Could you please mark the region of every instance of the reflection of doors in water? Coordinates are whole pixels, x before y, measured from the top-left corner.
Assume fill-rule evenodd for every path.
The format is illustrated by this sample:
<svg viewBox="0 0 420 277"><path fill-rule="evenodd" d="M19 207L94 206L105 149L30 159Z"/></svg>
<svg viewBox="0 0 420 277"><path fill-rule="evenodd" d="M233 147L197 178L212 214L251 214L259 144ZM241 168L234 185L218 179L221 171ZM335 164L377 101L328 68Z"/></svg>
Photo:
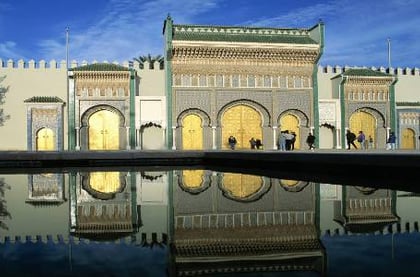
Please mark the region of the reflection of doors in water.
<svg viewBox="0 0 420 277"><path fill-rule="evenodd" d="M91 172L89 177L90 177L89 181L90 180L89 184L91 188L98 192L105 193L115 193L120 190L121 185L120 178L120 173L118 172Z"/></svg>
<svg viewBox="0 0 420 277"><path fill-rule="evenodd" d="M200 116L193 114L185 116L182 122L183 127L182 130L182 149L187 150L199 150L203 149L203 139L202 120Z"/></svg>
<svg viewBox="0 0 420 277"><path fill-rule="evenodd" d="M356 134L356 136L358 135L359 131L363 131L364 135L365 133L365 138L368 139L370 134L372 138L374 143L376 142L376 120L374 116L369 113L361 111L352 114L349 120L349 125L350 131Z"/></svg>
<svg viewBox="0 0 420 277"><path fill-rule="evenodd" d="M107 110L102 110L93 114L89 119L89 150L119 150L119 117L117 114Z"/></svg>
<svg viewBox="0 0 420 277"><path fill-rule="evenodd" d="M202 183L203 183L204 171L205 170L183 170L182 173L183 186L184 186L187 188L197 188L201 187Z"/></svg>
<svg viewBox="0 0 420 277"><path fill-rule="evenodd" d="M39 151L43 151L54 150L54 131L48 128L42 128L37 132L36 139L36 150Z"/></svg>
<svg viewBox="0 0 420 277"><path fill-rule="evenodd" d="M415 149L415 133L412 129L406 128L402 130L402 134L401 149Z"/></svg>
<svg viewBox="0 0 420 277"><path fill-rule="evenodd" d="M223 185L224 189L230 192L230 194L236 198L246 198L258 192L263 186L262 177L258 176L232 173L223 173Z"/></svg>
<svg viewBox="0 0 420 277"><path fill-rule="evenodd" d="M239 105L228 109L223 115L222 120L222 149L229 148L228 141L228 137L233 134L237 141L236 148L250 148L249 140L253 137L262 141L263 141L262 134L262 121L260 113L255 109L245 105Z"/></svg>
<svg viewBox="0 0 420 277"><path fill-rule="evenodd" d="M295 132L296 136L296 140L294 146L295 149L300 149L300 138L299 125L299 121L297 117L291 114L286 114L280 118L280 123L281 131L285 131L287 130L290 132L288 133Z"/></svg>

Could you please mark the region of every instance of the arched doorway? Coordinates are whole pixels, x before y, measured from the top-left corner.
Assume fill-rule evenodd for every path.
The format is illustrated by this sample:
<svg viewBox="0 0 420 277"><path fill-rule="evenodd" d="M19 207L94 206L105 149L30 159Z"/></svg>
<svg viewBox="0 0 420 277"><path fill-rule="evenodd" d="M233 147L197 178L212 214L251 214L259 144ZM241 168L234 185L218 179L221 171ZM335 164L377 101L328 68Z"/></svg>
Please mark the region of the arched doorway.
<svg viewBox="0 0 420 277"><path fill-rule="evenodd" d="M225 111L222 117L221 123L222 125L222 149L226 149L229 148L228 143L228 137L232 135L237 138L237 143L236 148L241 149L249 149L250 145L249 140L253 137L256 139L261 139L263 142L262 131L262 121L261 114L255 109L249 106L245 105L237 105L230 108Z"/></svg>
<svg viewBox="0 0 420 277"><path fill-rule="evenodd" d="M119 115L111 111L104 109L105 110L100 110L92 114L89 118L88 125L89 123L89 135L88 144L89 150L116 150L120 149L119 132L120 119Z"/></svg>
<svg viewBox="0 0 420 277"><path fill-rule="evenodd" d="M280 130L282 131L286 131L286 129L289 133L294 132L296 135L296 139L294 147L296 149L300 149L300 136L299 121L298 117L292 114L284 114L280 119Z"/></svg>
<svg viewBox="0 0 420 277"><path fill-rule="evenodd" d="M371 136L375 145L376 141L376 121L375 117L371 114L367 112L363 111L357 111L351 115L349 121L349 125L350 131L351 131L357 135L359 131L363 131L367 140L369 136Z"/></svg>
<svg viewBox="0 0 420 277"><path fill-rule="evenodd" d="M55 149L54 144L55 138L53 130L49 128L42 128L37 132L36 137L36 150L39 151L46 151L53 150Z"/></svg>
<svg viewBox="0 0 420 277"><path fill-rule="evenodd" d="M182 129L182 150L199 150L203 149L203 136L202 121L201 117L195 114L189 114L183 118L182 123L183 128Z"/></svg>
<svg viewBox="0 0 420 277"><path fill-rule="evenodd" d="M416 139L414 130L413 130L409 128L406 128L402 130L401 149L416 149Z"/></svg>

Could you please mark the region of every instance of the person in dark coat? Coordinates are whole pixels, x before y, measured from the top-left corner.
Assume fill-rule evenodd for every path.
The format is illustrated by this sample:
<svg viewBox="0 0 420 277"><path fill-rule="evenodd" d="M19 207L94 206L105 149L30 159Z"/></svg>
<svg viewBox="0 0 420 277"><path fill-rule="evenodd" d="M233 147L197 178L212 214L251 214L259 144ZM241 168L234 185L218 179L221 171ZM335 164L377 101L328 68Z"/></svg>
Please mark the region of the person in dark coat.
<svg viewBox="0 0 420 277"><path fill-rule="evenodd" d="M347 130L346 137L347 141L347 145L348 145L347 149L350 150L351 146L352 145L356 150L357 148L357 147L354 142L356 139L356 135L352 132L349 130Z"/></svg>
<svg viewBox="0 0 420 277"><path fill-rule="evenodd" d="M309 150L315 149L314 145L316 137L311 133L309 133L307 138L306 141L307 145L308 143Z"/></svg>

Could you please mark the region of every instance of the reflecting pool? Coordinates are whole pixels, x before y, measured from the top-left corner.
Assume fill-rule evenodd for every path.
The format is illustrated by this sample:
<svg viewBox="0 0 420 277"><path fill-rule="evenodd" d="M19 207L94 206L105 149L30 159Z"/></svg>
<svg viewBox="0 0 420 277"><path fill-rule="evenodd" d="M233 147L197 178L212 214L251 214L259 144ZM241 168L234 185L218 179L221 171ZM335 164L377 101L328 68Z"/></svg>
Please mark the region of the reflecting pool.
<svg viewBox="0 0 420 277"><path fill-rule="evenodd" d="M279 179L262 176L187 168L183 169L157 171L152 168L139 171L92 171L61 173L23 174L0 174L0 258L1 276L182 276L279 276L365 276L376 274L382 276L420 276L420 250L417 246L420 242L418 229L420 198L416 193L354 185L325 184L306 181Z"/></svg>

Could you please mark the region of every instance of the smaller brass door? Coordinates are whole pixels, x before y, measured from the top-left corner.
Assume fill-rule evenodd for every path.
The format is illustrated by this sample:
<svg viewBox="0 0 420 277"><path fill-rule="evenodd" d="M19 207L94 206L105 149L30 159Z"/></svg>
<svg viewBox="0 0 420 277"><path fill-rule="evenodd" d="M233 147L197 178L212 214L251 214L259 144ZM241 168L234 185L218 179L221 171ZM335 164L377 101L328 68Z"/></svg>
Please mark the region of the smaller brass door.
<svg viewBox="0 0 420 277"><path fill-rule="evenodd" d="M281 131L287 131L290 133L294 132L296 134L296 138L294 146L294 149L300 149L300 136L299 122L298 118L294 115L290 114L286 114L280 118L280 127Z"/></svg>
<svg viewBox="0 0 420 277"><path fill-rule="evenodd" d="M402 130L402 136L401 145L401 149L414 149L416 148L415 137L415 133L412 129L408 128L406 128Z"/></svg>
<svg viewBox="0 0 420 277"><path fill-rule="evenodd" d="M48 151L53 150L55 149L54 144L55 139L53 130L52 130L48 128L42 128L37 132L36 139L36 150L39 151Z"/></svg>
<svg viewBox="0 0 420 277"><path fill-rule="evenodd" d="M108 110L101 110L91 115L89 119L89 150L119 150L119 130L120 120L119 115L115 113Z"/></svg>
<svg viewBox="0 0 420 277"><path fill-rule="evenodd" d="M202 121L201 117L195 114L190 114L185 116L182 122L182 150L199 150L203 149L203 136Z"/></svg>

